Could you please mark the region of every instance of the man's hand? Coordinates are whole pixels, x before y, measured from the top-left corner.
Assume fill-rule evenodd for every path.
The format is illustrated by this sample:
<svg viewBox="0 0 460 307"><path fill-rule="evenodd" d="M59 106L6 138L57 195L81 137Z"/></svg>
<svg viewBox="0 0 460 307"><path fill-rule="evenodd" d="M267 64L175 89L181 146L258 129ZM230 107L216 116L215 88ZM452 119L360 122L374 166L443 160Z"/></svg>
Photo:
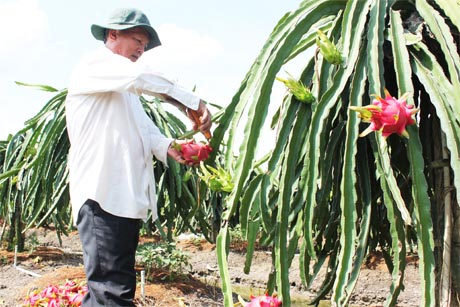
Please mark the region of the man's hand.
<svg viewBox="0 0 460 307"><path fill-rule="evenodd" d="M187 108L186 110L187 116L191 119L192 123L192 126L193 130L198 130L198 129L204 134L207 139L210 139L211 137L210 129L212 124L211 114L206 105L201 99L197 110L195 111Z"/></svg>
<svg viewBox="0 0 460 307"><path fill-rule="evenodd" d="M200 130L204 134L207 139L211 138L210 130L212 125L212 121L211 114L203 100L201 99L197 110L192 110L186 107L181 103L173 98L165 94L156 94L159 98L175 106L182 111L186 113L186 115L190 118L192 122L192 126L193 130Z"/></svg>
<svg viewBox="0 0 460 307"><path fill-rule="evenodd" d="M168 156L169 156L178 163L190 166L196 165L192 162L187 162L182 155L181 151L179 149L175 148L174 143L177 144L185 143L188 141L184 140L174 140L170 145L167 152Z"/></svg>

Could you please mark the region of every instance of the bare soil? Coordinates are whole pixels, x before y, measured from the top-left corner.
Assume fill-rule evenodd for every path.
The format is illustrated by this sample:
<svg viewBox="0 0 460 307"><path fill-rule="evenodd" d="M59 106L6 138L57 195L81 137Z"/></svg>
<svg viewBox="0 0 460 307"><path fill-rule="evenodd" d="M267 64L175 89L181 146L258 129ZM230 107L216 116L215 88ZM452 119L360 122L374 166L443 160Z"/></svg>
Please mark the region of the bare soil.
<svg viewBox="0 0 460 307"><path fill-rule="evenodd" d="M40 229L35 231L33 237L35 237L38 245L30 252L17 253L16 268L14 264L14 252L0 251L0 307L6 306L11 307L19 306L29 290L43 288L51 284L62 284L68 279L84 279L81 247L78 234L74 232L62 237L62 245L60 244L54 231ZM158 278L146 284L143 298L139 287L136 296L137 306L175 306L212 307L223 306L223 298L219 287L220 281L215 246L205 241L194 238L181 238L176 246L189 256L190 267L187 272L171 281L164 276L164 272L155 272ZM228 257L228 262L234 293L234 301L237 302L237 293L246 299L250 294L263 295L268 275L271 270L271 256L269 252L261 250L256 251L252 260L251 272L247 275L243 271L245 258L244 247L233 246ZM352 306L383 306L391 284L391 276L381 256L373 254L362 268L351 302ZM418 307L421 301L420 280L417 262L417 257L409 257L404 278L405 289L399 296L397 307ZM294 257L290 274L292 306L304 306L318 293L326 272L320 272L311 288L307 290L302 285L299 274L298 258ZM40 275L33 277L28 272Z"/></svg>

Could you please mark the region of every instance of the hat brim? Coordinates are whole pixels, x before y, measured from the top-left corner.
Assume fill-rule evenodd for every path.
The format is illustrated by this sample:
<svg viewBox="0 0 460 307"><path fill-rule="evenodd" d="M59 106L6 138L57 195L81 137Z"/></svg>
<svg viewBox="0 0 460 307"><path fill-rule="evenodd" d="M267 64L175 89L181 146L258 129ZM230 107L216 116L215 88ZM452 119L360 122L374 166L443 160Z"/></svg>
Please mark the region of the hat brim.
<svg viewBox="0 0 460 307"><path fill-rule="evenodd" d="M91 26L91 32L94 37L98 40L105 41L105 34L106 30L124 30L136 27L141 27L145 29L150 35L150 39L148 44L145 50L149 50L153 48L161 45L157 32L148 24L135 24L137 25L129 24L110 24L106 26L97 25L96 23Z"/></svg>

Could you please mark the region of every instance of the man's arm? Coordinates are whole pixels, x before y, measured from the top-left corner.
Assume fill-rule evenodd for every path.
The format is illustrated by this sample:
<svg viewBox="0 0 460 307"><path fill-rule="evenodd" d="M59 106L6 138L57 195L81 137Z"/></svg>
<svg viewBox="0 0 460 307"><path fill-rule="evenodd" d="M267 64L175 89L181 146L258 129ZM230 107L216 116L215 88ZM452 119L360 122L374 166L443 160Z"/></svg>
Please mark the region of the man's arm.
<svg viewBox="0 0 460 307"><path fill-rule="evenodd" d="M175 99L165 94L160 94L159 98L173 105L186 114L192 122L192 126L193 130L200 130L204 134L207 139L211 139L210 127L211 129L212 121L211 114L204 101L200 100L197 110L190 109Z"/></svg>

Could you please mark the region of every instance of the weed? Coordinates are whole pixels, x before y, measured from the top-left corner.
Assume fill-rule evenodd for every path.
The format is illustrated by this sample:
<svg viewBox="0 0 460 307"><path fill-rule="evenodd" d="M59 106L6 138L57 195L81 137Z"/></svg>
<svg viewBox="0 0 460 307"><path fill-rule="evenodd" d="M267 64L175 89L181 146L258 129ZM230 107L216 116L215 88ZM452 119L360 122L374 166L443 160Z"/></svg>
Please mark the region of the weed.
<svg viewBox="0 0 460 307"><path fill-rule="evenodd" d="M0 264L3 265L7 265L9 263L8 258L8 257L3 255L3 256L0 257Z"/></svg>
<svg viewBox="0 0 460 307"><path fill-rule="evenodd" d="M136 253L137 261L146 268L146 277L150 276L152 269L157 269L169 272L168 277L170 280L174 280L178 274L182 274L184 267L189 266L189 256L177 249L175 243L167 242L159 242L157 243L146 243L139 246Z"/></svg>
<svg viewBox="0 0 460 307"><path fill-rule="evenodd" d="M27 243L26 241L27 248L29 251L29 255L33 253L40 244L39 239L38 241L37 234L34 232L28 236L27 239Z"/></svg>

